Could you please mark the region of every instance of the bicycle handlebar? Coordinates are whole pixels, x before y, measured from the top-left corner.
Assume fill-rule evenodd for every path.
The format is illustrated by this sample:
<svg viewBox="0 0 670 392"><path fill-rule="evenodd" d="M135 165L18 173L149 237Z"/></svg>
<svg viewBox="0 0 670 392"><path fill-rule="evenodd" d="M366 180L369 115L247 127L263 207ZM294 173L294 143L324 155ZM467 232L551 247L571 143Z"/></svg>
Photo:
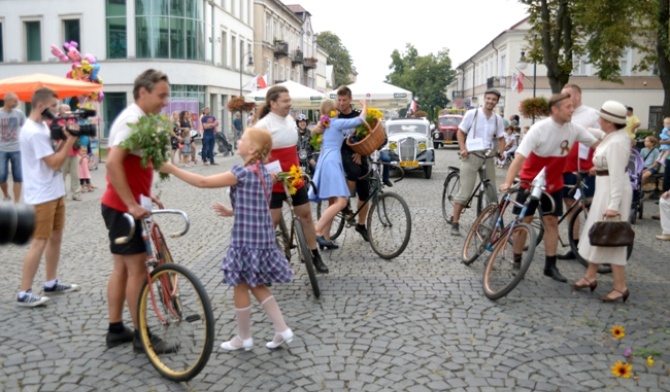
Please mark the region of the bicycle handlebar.
<svg viewBox="0 0 670 392"><path fill-rule="evenodd" d="M152 210L150 215L167 214L174 214L181 215L184 220L185 225L182 231L169 234L168 233L169 237L174 238L180 237L184 235L189 231L190 227L190 221L187 214L184 211L172 209L164 209L160 210ZM128 221L129 225L129 232L127 236L118 237L114 241L115 244L119 245L127 243L134 235L136 229L135 220L131 213L124 213L123 216Z"/></svg>

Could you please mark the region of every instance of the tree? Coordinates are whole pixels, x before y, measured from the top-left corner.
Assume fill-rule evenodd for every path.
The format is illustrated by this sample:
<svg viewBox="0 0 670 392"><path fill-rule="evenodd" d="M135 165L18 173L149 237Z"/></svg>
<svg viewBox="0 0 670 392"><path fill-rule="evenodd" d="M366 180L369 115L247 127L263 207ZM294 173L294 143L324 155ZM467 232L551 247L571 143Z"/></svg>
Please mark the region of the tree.
<svg viewBox="0 0 670 392"><path fill-rule="evenodd" d="M335 34L329 31L319 33L316 37L317 44L327 52L329 56L326 64L333 65L333 71L334 85L337 87L350 84L351 82L349 77L352 72L352 61L349 52L341 42L340 38Z"/></svg>
<svg viewBox="0 0 670 392"><path fill-rule="evenodd" d="M444 108L449 102L445 93L447 85L451 83L454 77L451 61L448 55L448 50L440 51L437 56L431 54L421 57L414 46L408 43L403 54L395 49L391 55L391 63L389 67L391 73L386 76L386 82L411 91L419 98L418 106L429 113L432 119L435 113L434 108Z"/></svg>

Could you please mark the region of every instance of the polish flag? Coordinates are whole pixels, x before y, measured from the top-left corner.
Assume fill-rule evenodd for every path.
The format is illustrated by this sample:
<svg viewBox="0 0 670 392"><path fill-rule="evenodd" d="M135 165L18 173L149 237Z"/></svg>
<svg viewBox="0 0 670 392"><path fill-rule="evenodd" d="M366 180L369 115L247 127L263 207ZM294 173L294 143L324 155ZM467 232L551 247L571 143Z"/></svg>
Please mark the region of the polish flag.
<svg viewBox="0 0 670 392"><path fill-rule="evenodd" d="M258 76L256 83L258 89L262 89L267 87L267 80L268 74L264 74L266 75Z"/></svg>
<svg viewBox="0 0 670 392"><path fill-rule="evenodd" d="M513 90L517 90L519 94L520 93L523 92L524 87L523 84L523 78L526 76L522 73L524 72L519 72L519 74L513 73L512 78L512 83L511 87Z"/></svg>
<svg viewBox="0 0 670 392"><path fill-rule="evenodd" d="M413 113L417 111L418 110L418 106L415 100L412 100L410 106L408 110L408 115Z"/></svg>

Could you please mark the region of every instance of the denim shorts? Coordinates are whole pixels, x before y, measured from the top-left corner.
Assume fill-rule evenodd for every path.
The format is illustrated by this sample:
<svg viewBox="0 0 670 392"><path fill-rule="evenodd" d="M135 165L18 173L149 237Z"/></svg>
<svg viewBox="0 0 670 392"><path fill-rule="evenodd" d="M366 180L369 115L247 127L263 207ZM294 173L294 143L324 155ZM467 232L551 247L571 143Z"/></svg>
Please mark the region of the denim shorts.
<svg viewBox="0 0 670 392"><path fill-rule="evenodd" d="M22 183L21 158L20 151L10 152L6 152L0 151L0 183L4 183L7 182L8 176L9 163L11 160L12 174L13 182L18 183Z"/></svg>

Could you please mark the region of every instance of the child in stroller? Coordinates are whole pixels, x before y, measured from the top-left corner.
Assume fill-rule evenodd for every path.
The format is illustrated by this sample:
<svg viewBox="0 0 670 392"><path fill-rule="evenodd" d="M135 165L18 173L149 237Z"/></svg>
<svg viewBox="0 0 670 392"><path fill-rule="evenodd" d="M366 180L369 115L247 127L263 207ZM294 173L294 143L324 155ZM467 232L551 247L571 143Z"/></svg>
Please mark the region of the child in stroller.
<svg viewBox="0 0 670 392"><path fill-rule="evenodd" d="M632 201L629 218L630 224L635 224L638 217L642 220L643 210L643 191L642 187L643 183L642 179L645 166L645 162L637 150L631 147L631 151L628 164L626 170L627 174L629 177L633 191Z"/></svg>
<svg viewBox="0 0 670 392"><path fill-rule="evenodd" d="M216 132L215 135L215 140L217 144L218 152L223 154L224 158L226 156L232 156L233 154L233 149L232 145L228 142L224 132Z"/></svg>

